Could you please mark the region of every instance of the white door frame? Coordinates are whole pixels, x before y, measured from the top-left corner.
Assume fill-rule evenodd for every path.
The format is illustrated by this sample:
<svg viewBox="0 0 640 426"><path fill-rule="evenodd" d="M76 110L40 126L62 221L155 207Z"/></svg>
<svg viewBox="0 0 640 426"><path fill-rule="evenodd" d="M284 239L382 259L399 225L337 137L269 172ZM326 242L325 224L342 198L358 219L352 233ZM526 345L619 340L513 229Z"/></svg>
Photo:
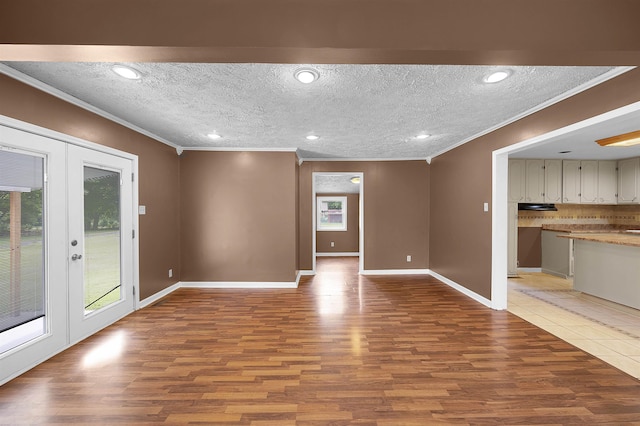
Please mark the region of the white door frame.
<svg viewBox="0 0 640 426"><path fill-rule="evenodd" d="M15 142L4 142L2 143L20 149L22 144L26 151L38 151L25 146L24 140L48 139L50 145L52 140L82 147L117 156L131 160L134 179L132 187L132 225L135 236L133 240L133 286L136 294L134 298L134 310L139 308L140 303L139 294L139 255L138 180L138 156L28 123L8 117L0 115L0 130L9 135L16 135ZM68 308L67 291L57 293L58 298L49 302L49 307L53 302L60 311L64 306L65 314L57 315L55 322L56 336L46 334L5 353L0 356L0 361L2 365L0 377L0 385L14 378L53 356L71 346L68 329ZM57 271L58 275L62 273L68 283L66 254L67 250L68 229L65 217L54 224L48 222L48 230L49 238L45 237L45 243L50 251L54 250L63 257L61 261L48 262L47 268L64 268L63 272ZM65 168L64 176L57 192L48 196L65 197L66 187L66 148L64 155L51 155L49 163L50 168ZM47 339L55 342L51 350L43 351L38 343ZM58 323L64 320L64 324Z"/></svg>
<svg viewBox="0 0 640 426"><path fill-rule="evenodd" d="M317 249L316 245L317 219L316 210L317 206L316 199L317 195L316 182L316 176L341 176L360 177L359 196L359 274L364 271L364 172L312 172L312 273L316 274L316 265Z"/></svg>
<svg viewBox="0 0 640 426"><path fill-rule="evenodd" d="M508 235L507 230L508 216L508 161L509 155L528 148L533 145L548 142L553 138L573 132L580 129L598 124L614 118L638 111L640 111L640 101L632 104L610 111L530 139L525 140L492 152L492 250L491 295L491 308L499 310L507 309L507 279Z"/></svg>

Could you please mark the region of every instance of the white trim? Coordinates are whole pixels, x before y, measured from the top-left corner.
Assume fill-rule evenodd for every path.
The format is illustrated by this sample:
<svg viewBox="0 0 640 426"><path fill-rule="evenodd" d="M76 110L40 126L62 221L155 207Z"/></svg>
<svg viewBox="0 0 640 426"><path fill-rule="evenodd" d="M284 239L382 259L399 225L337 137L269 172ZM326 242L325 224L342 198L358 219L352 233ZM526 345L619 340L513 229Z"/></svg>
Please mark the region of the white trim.
<svg viewBox="0 0 640 426"><path fill-rule="evenodd" d="M540 273L542 272L542 268L538 267L539 268L531 267L529 268L519 268L516 270L520 273Z"/></svg>
<svg viewBox="0 0 640 426"><path fill-rule="evenodd" d="M492 167L492 253L491 290L494 309L507 309L507 232L506 228L507 214L508 156L536 144L583 128L601 123L611 119L635 112L640 110L640 101L639 101L555 130L508 146L492 152Z"/></svg>
<svg viewBox="0 0 640 426"><path fill-rule="evenodd" d="M555 104L614 78L635 68L635 66L628 66L624 67L617 67L587 82L546 101L526 111L496 125L471 136L432 155L429 157L434 158L478 138L497 130L525 117L547 108Z"/></svg>
<svg viewBox="0 0 640 426"><path fill-rule="evenodd" d="M270 148L268 147L263 148L259 147L182 147L181 149L184 151L203 151L236 152L297 152L297 148L281 147Z"/></svg>
<svg viewBox="0 0 640 426"><path fill-rule="evenodd" d="M10 77L69 103L91 112L146 136L177 149L181 147L178 145L135 125L125 120L96 107L85 102L73 96L59 90L49 85L7 66L0 63L0 73L4 74Z"/></svg>
<svg viewBox="0 0 640 426"><path fill-rule="evenodd" d="M313 276L317 273L313 270L300 270L298 272L300 276Z"/></svg>
<svg viewBox="0 0 640 426"><path fill-rule="evenodd" d="M316 240L317 227L316 214L317 204L316 200L317 196L316 181L315 176L324 176L347 175L353 177L355 176L360 177L359 198L359 209L358 213L359 231L359 272L364 269L364 191L364 187L365 181L364 172L311 172L312 184L312 241L312 270L315 274L317 253Z"/></svg>
<svg viewBox="0 0 640 426"><path fill-rule="evenodd" d="M300 157L302 161L315 162L365 162L388 161L427 161L427 157L419 157L397 158L324 158L320 157L304 158ZM338 174L336 173L330 173L333 174Z"/></svg>
<svg viewBox="0 0 640 426"><path fill-rule="evenodd" d="M316 256L321 257L352 257L359 256L359 252L323 252L321 253L316 253Z"/></svg>
<svg viewBox="0 0 640 426"><path fill-rule="evenodd" d="M298 284L298 278L296 281L290 282L246 282L236 281L227 282L219 281L190 281L180 282L180 288L200 288L223 289L286 289L297 288Z"/></svg>
<svg viewBox="0 0 640 426"><path fill-rule="evenodd" d="M382 270L360 270L360 275L421 275L430 275L431 273L430 269L384 269Z"/></svg>
<svg viewBox="0 0 640 426"><path fill-rule="evenodd" d="M488 307L495 309L497 309L492 306L492 302L486 298L451 280L435 272L430 271L430 275L461 293Z"/></svg>
<svg viewBox="0 0 640 426"><path fill-rule="evenodd" d="M140 301L138 307L140 309L147 307L155 303L166 296L179 289L181 284L178 282Z"/></svg>
<svg viewBox="0 0 640 426"><path fill-rule="evenodd" d="M297 271L296 276L295 284L295 288L298 288L300 279L302 275L300 271Z"/></svg>

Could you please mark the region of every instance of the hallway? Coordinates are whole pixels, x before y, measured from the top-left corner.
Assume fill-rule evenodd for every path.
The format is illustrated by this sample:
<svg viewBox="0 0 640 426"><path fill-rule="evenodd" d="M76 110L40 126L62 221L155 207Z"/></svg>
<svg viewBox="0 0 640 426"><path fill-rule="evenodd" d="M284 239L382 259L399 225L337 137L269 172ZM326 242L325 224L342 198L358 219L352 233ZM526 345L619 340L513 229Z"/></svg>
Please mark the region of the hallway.
<svg viewBox="0 0 640 426"><path fill-rule="evenodd" d="M640 382L628 375L506 311L492 311L428 276L359 276L356 258L318 258L317 276L303 278L298 289L180 289L151 306L138 311L1 387L0 392L0 424L57 424L87 423L132 424L320 425L524 424L558 424L629 423L640 419Z"/></svg>

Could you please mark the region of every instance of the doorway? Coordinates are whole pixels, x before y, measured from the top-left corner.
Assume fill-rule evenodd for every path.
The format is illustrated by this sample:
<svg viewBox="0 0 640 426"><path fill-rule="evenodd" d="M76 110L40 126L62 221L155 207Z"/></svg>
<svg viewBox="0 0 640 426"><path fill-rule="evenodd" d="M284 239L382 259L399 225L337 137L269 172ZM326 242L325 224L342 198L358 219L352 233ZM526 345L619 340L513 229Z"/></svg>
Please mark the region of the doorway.
<svg viewBox="0 0 640 426"><path fill-rule="evenodd" d="M137 203L137 192L132 178L137 166L137 157L100 146L60 135L22 123L18 128L3 125L11 119L2 118L0 126L0 263L2 270L0 277L0 384L10 379L123 317L135 309L134 290L137 283L137 244L134 239L137 222L134 207Z"/></svg>
<svg viewBox="0 0 640 426"><path fill-rule="evenodd" d="M363 211L364 201L364 172L312 172L312 209L313 217L312 248L312 269L314 274L316 270L316 257L321 256L358 256L359 271L362 272L364 268L364 215ZM328 248L321 251L317 248L319 243ZM342 248L340 244L345 244L346 250ZM356 228L357 232L352 228Z"/></svg>

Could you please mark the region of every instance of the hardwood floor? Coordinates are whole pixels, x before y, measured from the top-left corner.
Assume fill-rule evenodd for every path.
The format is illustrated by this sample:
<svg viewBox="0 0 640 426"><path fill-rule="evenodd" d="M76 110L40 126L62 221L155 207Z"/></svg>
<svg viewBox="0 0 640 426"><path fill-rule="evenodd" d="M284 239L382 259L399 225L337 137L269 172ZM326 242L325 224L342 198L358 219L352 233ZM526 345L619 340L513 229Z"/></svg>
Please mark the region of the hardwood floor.
<svg viewBox="0 0 640 426"><path fill-rule="evenodd" d="M640 424L640 382L633 378L506 311L492 311L428 276L364 277L357 274L357 260L350 258L318 258L318 275L303 279L298 290L215 290L181 289L155 304L133 314L0 388L0 424L68 424L72 423L125 424L328 425L535 424Z"/></svg>

